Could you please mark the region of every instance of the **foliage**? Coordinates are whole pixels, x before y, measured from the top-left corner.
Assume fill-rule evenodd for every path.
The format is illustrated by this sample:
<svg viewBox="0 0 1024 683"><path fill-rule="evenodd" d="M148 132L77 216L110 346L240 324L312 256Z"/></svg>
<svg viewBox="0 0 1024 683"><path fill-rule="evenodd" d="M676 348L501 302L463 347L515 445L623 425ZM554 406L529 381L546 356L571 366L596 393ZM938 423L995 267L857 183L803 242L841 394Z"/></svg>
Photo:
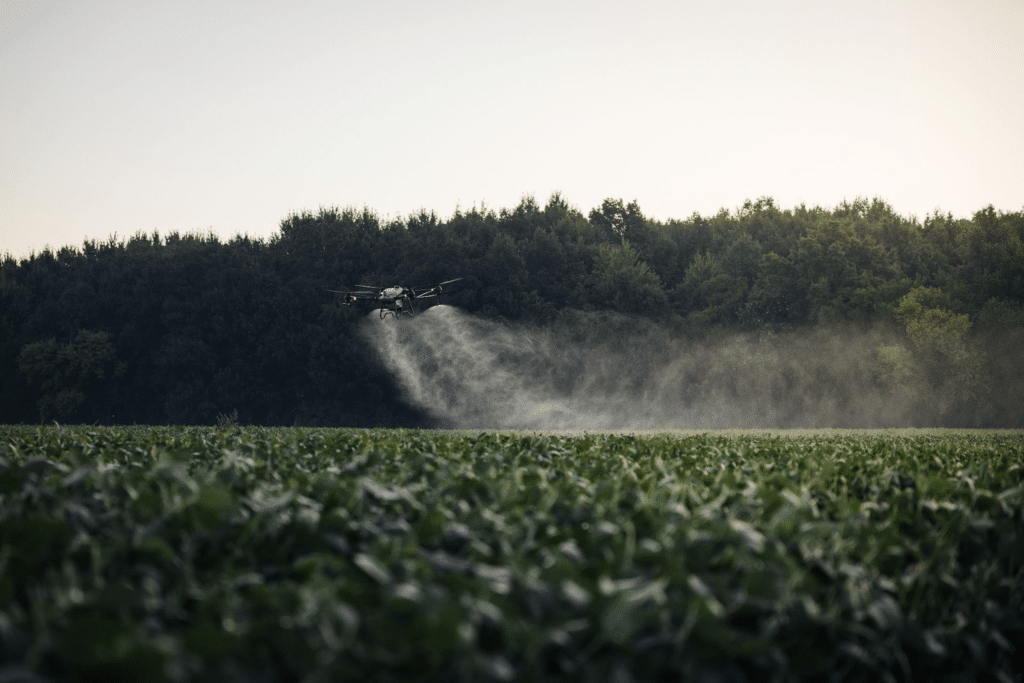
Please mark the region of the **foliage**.
<svg viewBox="0 0 1024 683"><path fill-rule="evenodd" d="M876 377L880 384L891 391L898 391L904 388L906 384L915 374L915 367L911 353L907 348L901 345L879 346L877 353Z"/></svg>
<svg viewBox="0 0 1024 683"><path fill-rule="evenodd" d="M685 310L696 311L689 316L703 326L707 326L713 323L726 323L735 322L740 313L747 288L746 281L727 272L722 260L713 253L698 254L687 269L684 280L674 293L674 297Z"/></svg>
<svg viewBox="0 0 1024 683"><path fill-rule="evenodd" d="M657 275L641 260L628 241L623 240L621 246L609 245L600 245L595 256L595 269L588 282L591 291L587 301L598 307L621 311L631 311L644 315L665 315L669 310L667 297L661 287Z"/></svg>
<svg viewBox="0 0 1024 683"><path fill-rule="evenodd" d="M1024 671L1024 440L1020 433L896 432L721 433L633 436L234 428L49 428L5 428L0 433L0 678L7 680L446 680L1013 680Z"/></svg>
<svg viewBox="0 0 1024 683"><path fill-rule="evenodd" d="M918 287L902 297L895 311L897 318L906 325L906 333L915 352L915 362L924 374L925 380L936 400L952 404L963 404L976 399L982 387L980 354L968 344L966 336L971 324L966 314L955 314L946 307L952 304L947 294L935 289Z"/></svg>
<svg viewBox="0 0 1024 683"><path fill-rule="evenodd" d="M982 209L969 220L936 213L920 222L902 217L881 199L845 201L832 209L802 206L784 210L768 197L746 202L736 210L663 222L646 217L636 202L608 199L586 215L555 193L543 206L527 195L515 208L459 210L445 220L425 210L409 217L383 220L370 209L327 207L288 215L270 240L240 236L223 243L211 234L145 234L41 252L24 259L0 258L0 422L68 421L105 423L208 424L236 409L244 425L428 426L427 417L402 403L396 386L357 334L363 312L343 308L329 291L361 284L427 285L462 276L445 301L474 315L525 323L549 323L571 309L613 311L651 320L682 337L701 339L728 333L765 333L851 326L887 328L913 355L925 386L945 392L943 424L1024 427L1024 362L1015 341L1024 331L1024 255L1024 214ZM106 334L113 357L102 344L102 379L89 369L84 339ZM937 292L943 302L918 300L911 292Z"/></svg>
<svg viewBox="0 0 1024 683"><path fill-rule="evenodd" d="M105 379L109 375L115 378L124 373L124 364L116 362L110 335L104 332L93 332L82 329L78 333L73 343L61 344L52 338L24 345L18 357L18 368L29 381L40 385L41 396L38 402L40 419L44 421L53 416L63 420L73 417L86 399L85 393L89 386Z"/></svg>

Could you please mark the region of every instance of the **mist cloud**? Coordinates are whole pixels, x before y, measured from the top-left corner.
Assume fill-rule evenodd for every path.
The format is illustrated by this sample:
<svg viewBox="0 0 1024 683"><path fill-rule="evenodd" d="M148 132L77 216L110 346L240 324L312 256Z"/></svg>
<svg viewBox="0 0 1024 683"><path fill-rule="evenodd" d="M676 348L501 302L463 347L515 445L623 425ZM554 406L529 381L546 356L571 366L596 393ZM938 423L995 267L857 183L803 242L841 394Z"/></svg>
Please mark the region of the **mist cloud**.
<svg viewBox="0 0 1024 683"><path fill-rule="evenodd" d="M875 427L910 426L921 419L921 401L910 392L890 392L876 383L877 349L886 341L880 333L812 331L778 335L735 335L696 341L677 339L652 321L613 314L572 312L546 328L518 326L477 318L451 306L435 306L413 318L378 320L375 313L363 323L362 333L401 387L405 400L429 414L439 426L464 429L638 430L659 429Z"/></svg>

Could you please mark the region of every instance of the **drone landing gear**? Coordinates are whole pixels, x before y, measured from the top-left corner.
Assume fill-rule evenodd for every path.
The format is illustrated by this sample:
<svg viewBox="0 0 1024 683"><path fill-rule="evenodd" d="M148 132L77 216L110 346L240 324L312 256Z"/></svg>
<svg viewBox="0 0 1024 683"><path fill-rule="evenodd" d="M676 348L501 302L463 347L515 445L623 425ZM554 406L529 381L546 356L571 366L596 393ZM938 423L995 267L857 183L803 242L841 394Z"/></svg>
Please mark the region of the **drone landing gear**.
<svg viewBox="0 0 1024 683"><path fill-rule="evenodd" d="M383 320L389 315L399 319L402 314L412 317L414 314L414 310L410 302L408 309L401 307L394 309L383 306L379 309L379 315L381 320Z"/></svg>

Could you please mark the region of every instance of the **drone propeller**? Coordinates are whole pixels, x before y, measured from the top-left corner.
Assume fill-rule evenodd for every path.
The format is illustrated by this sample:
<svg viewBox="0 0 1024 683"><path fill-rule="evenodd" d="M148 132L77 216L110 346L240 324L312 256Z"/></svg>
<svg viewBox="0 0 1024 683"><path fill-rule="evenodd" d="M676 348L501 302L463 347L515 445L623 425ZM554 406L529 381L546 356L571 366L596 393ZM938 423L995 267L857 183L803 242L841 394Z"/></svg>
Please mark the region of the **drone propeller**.
<svg viewBox="0 0 1024 683"><path fill-rule="evenodd" d="M445 285L460 281L464 278L457 278L452 280L451 280L440 283L431 290L434 296L439 295L443 290L443 285Z"/></svg>
<svg viewBox="0 0 1024 683"><path fill-rule="evenodd" d="M416 298L427 298L438 297L443 291L443 285L445 285L462 280L464 278L458 278L443 282L416 296Z"/></svg>

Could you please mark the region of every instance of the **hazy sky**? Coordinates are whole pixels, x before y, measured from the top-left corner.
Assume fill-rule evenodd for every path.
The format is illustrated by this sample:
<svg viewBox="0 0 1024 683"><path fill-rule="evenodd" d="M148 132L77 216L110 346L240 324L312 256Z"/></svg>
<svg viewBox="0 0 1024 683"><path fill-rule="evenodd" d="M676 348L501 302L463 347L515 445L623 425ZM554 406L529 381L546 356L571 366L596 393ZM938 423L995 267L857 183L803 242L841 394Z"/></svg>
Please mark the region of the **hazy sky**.
<svg viewBox="0 0 1024 683"><path fill-rule="evenodd" d="M42 249L155 230L267 236L292 212L324 206L367 206L385 217L405 216L423 207L447 218L457 206L514 207L526 193L542 204L556 190L585 213L608 197L636 200L647 216L663 220L736 208L746 199L772 195L780 205L834 205L845 198L881 196L902 214L922 218L937 208L963 218L989 204L1007 212L1024 209L1024 2L1014 0L921 1L531 1L509 0L372 1L0 0L0 250L20 257Z"/></svg>

